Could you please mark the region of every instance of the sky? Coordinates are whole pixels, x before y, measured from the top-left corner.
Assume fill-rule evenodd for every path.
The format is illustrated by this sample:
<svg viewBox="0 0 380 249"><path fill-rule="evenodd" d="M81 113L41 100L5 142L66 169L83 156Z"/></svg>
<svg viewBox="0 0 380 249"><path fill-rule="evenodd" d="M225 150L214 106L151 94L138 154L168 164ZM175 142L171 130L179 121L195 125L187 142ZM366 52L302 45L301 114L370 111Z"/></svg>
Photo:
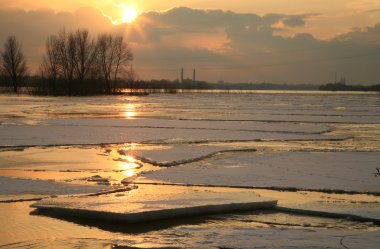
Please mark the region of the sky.
<svg viewBox="0 0 380 249"><path fill-rule="evenodd" d="M380 1L376 0L223 0L216 1L206 0L161 1L153 0L94 0L90 1L80 0L0 0L0 45L10 35L14 35L22 45L31 73L37 73L44 51L44 45L47 37L62 30L88 29L95 39L101 33L109 33L123 35L129 43L134 55L133 67L141 79L179 79L180 69L184 67L185 77L192 77L193 68L197 70L197 79L212 82L248 82L259 83L263 82L297 84L321 84L335 81L335 75L346 78L348 84L380 84ZM129 8L134 8L139 15L132 23L128 23L125 12Z"/></svg>

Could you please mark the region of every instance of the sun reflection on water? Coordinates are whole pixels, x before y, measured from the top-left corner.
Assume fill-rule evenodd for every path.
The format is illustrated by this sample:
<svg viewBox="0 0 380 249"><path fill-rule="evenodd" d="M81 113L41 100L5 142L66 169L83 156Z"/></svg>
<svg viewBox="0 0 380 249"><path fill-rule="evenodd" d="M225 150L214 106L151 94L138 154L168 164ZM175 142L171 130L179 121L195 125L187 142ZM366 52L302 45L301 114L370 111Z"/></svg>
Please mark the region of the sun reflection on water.
<svg viewBox="0 0 380 249"><path fill-rule="evenodd" d="M136 159L129 155L127 155L122 157L122 159L124 160L120 161L120 166L123 171L121 172L128 177L132 177L132 176L136 175L136 170L140 168L141 168L142 165L140 163L136 162Z"/></svg>
<svg viewBox="0 0 380 249"><path fill-rule="evenodd" d="M128 119L131 119L135 117L137 113L136 112L136 105L134 104L127 104L125 108L127 110L124 112L124 116Z"/></svg>
<svg viewBox="0 0 380 249"><path fill-rule="evenodd" d="M133 156L128 155L123 157L127 160L129 161L127 162L134 163L136 162L135 158L131 157Z"/></svg>
<svg viewBox="0 0 380 249"><path fill-rule="evenodd" d="M135 175L135 171L136 170L131 169L123 171L123 174L128 177L131 177Z"/></svg>

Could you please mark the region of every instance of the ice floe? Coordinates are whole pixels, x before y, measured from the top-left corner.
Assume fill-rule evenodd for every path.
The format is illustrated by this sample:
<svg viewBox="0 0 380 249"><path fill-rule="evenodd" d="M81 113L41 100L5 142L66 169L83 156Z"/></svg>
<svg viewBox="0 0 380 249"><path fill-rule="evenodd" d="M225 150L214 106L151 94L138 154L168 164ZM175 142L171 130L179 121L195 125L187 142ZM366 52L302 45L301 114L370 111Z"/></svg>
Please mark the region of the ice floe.
<svg viewBox="0 0 380 249"><path fill-rule="evenodd" d="M380 202L363 202L347 201L338 203L333 201L321 201L317 202L312 202L300 204L290 204L281 206L295 213L304 214L312 214L316 215L323 216L331 214L331 217L334 217L334 214L346 215L348 217L352 216L353 218L357 217L363 221L367 220L376 220L380 225Z"/></svg>
<svg viewBox="0 0 380 249"><path fill-rule="evenodd" d="M188 163L199 161L212 157L219 154L231 152L255 152L255 149L231 149L227 147L220 146L210 146L188 145L178 145L170 147L170 146L148 150L139 150L138 146L135 150L129 151L129 153L143 162L152 164L156 166L160 166L167 167Z"/></svg>
<svg viewBox="0 0 380 249"><path fill-rule="evenodd" d="M242 155L228 155L210 159L204 162L200 162L183 165L153 172L148 172L143 176L149 180L156 180L180 183L240 186L274 187L292 187L298 189L337 190L367 192L380 192L380 182L374 175L377 166L380 153L376 152L346 152L326 153L304 152L287 152L283 153Z"/></svg>
<svg viewBox="0 0 380 249"><path fill-rule="evenodd" d="M11 178L0 176L0 195L16 195L18 194L23 195L27 194L40 195L56 195L77 194L94 193L110 189L104 186L97 186L78 184L68 184L52 181L42 180L38 180L15 178Z"/></svg>
<svg viewBox="0 0 380 249"><path fill-rule="evenodd" d="M269 209L275 207L277 202L273 199L261 197L252 190L226 189L191 187L183 187L179 186L175 187L159 186L141 186L138 188L127 192L125 196L115 195L100 197L62 198L46 199L33 204L32 207L44 210L54 211L62 214L106 221L131 223L198 215L260 209Z"/></svg>

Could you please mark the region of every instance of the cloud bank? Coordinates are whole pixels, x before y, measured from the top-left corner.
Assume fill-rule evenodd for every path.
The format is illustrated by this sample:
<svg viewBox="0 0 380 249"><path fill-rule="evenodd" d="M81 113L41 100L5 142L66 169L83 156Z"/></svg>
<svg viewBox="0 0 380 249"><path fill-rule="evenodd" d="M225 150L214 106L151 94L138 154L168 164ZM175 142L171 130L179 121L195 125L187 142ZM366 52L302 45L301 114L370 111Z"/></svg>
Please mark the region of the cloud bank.
<svg viewBox="0 0 380 249"><path fill-rule="evenodd" d="M372 27L355 27L350 31L328 40L319 40L309 33L298 33L297 30L305 28L309 20L318 17L319 13L307 13L294 15L282 14L273 14L259 15L252 13L245 14L228 11L195 9L181 7L162 12L154 11L143 13L135 23L115 26L95 8L82 8L75 12L56 12L45 10L28 11L14 10L0 10L0 40L2 44L8 35L16 35L17 39L22 42L27 59L32 70L37 68L43 53L45 41L48 35L57 33L61 29L73 30L79 28L87 28L94 36L104 32L123 34L130 43L135 55L134 67L142 79L161 78L179 78L179 68L183 67L190 78L192 69L196 68L200 80L215 81L222 80L232 82L314 83L324 83L333 81L335 73L343 75L352 83L376 84L380 81L378 70L380 66L380 23Z"/></svg>

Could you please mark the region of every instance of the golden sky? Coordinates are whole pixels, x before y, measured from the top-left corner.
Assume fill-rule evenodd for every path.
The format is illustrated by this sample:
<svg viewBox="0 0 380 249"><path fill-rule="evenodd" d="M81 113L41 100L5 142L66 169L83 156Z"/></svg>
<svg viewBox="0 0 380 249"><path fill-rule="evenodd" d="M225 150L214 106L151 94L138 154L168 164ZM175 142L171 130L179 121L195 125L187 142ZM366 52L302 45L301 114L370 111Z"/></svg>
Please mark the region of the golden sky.
<svg viewBox="0 0 380 249"><path fill-rule="evenodd" d="M158 11L164 11L176 7L183 6L198 9L216 9L229 10L242 13L253 13L261 15L271 13L292 14L319 13L318 17L312 19L308 24L307 28L316 36L323 39L328 39L340 33L346 32L351 28L355 26L370 26L375 24L379 21L380 17L379 11L380 7L380 1L376 0L233 0L221 0L217 1L209 0L183 0L179 1L163 0L126 0L128 1L118 0L36 0L32 1L28 0L0 0L0 9L7 9L11 8L28 10L45 9L51 9L57 11L68 11L75 12L78 8L90 6L98 8L103 11L106 15L116 19L121 18L119 4L133 5L140 13L151 10Z"/></svg>
<svg viewBox="0 0 380 249"><path fill-rule="evenodd" d="M213 81L223 79L234 82L251 82L264 81L294 83L323 83L330 80L336 72L347 77L349 81L371 83L377 80L379 64L380 32L380 0L221 0L217 1L205 0L184 0L178 1L160 0L132 0L128 1L116 0L0 0L0 44L9 34L14 34L22 40L31 68L38 69L38 64L44 50L44 42L47 36L56 33L62 26L69 29L84 28L88 29L95 35L104 32L116 32L124 35L130 43L135 53L134 67L139 70L141 78L178 78L178 69L184 66L190 71L193 67L203 68L204 72L198 72L202 79ZM126 8L133 8L141 15L131 24L127 23Z"/></svg>

